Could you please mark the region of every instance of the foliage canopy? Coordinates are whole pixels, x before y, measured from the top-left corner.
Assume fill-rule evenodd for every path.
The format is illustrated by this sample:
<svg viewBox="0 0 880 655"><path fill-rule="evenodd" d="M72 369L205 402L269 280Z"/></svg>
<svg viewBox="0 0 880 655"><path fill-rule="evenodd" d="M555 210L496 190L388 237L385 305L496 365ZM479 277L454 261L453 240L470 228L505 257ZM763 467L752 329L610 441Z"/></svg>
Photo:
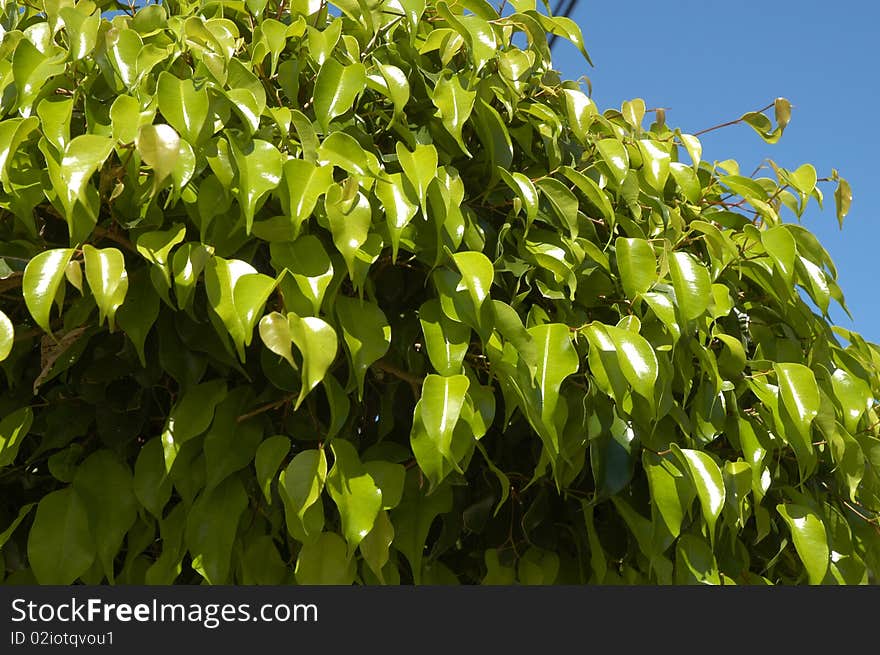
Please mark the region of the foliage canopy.
<svg viewBox="0 0 880 655"><path fill-rule="evenodd" d="M789 171L773 163L748 176L733 161L705 162L698 137L667 127L663 113L636 99L602 113L577 82L562 81L552 68L547 34L569 39L587 56L577 24L520 0L500 13L484 0L275 0L171 1L123 11L105 0L0 0L0 360L0 529L6 582L169 583L863 583L878 571L880 492L880 348L830 323L829 303L844 303L831 259L811 232L782 216L824 199L818 184L832 181L839 220L849 211L849 186L835 173L822 180L809 163ZM789 102L780 100L740 118L771 144L789 121Z"/></svg>

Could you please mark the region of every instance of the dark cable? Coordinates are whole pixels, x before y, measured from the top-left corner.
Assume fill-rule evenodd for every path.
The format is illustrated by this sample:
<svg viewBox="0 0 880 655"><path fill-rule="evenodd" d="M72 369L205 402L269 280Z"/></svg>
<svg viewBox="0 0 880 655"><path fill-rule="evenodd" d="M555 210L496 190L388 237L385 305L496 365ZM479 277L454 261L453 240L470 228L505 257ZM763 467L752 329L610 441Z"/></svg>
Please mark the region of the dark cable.
<svg viewBox="0 0 880 655"><path fill-rule="evenodd" d="M566 0L559 0L553 14L555 16L571 17L570 16L577 4L577 0L567 0L567 4L564 10L560 14L560 9ZM557 38L557 34L553 33L550 37L548 46L552 50L554 44Z"/></svg>

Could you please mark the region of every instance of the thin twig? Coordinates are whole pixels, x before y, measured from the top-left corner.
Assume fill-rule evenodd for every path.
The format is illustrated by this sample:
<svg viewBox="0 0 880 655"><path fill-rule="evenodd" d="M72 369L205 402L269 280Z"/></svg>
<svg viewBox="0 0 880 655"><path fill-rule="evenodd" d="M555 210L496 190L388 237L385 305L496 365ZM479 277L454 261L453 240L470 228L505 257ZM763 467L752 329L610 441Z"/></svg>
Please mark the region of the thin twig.
<svg viewBox="0 0 880 655"><path fill-rule="evenodd" d="M297 396L294 394L288 394L278 400L264 405L252 411L237 417L237 422L240 423L260 414L280 407L293 400Z"/></svg>

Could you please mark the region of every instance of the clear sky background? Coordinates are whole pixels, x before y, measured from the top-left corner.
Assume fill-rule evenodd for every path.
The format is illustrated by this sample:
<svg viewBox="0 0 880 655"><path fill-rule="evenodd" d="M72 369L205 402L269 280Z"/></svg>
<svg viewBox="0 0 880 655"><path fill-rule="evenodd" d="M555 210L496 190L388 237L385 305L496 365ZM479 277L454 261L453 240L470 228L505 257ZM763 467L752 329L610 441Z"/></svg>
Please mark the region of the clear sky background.
<svg viewBox="0 0 880 655"><path fill-rule="evenodd" d="M834 322L880 344L880 138L874 123L880 108L880 3L864 0L819 1L815 0L740 0L729 2L684 0L612 2L580 1L571 16L581 28L594 68L590 68L576 50L559 38L553 48L553 64L568 80L588 75L598 109L619 108L622 101L641 96L649 107L667 107L667 124L692 133L764 107L780 95L794 103L791 122L777 145L766 144L748 125L738 125L702 135L704 161L737 160L747 175L768 157L789 170L808 162L816 167L819 177L829 176L833 167L852 184L853 202L841 232L834 213L833 182L821 185L826 200L824 212L812 201L802 220L827 249L838 268L838 279L854 322L832 301L830 313ZM796 221L794 215L784 209L783 220ZM772 177L772 170L760 173Z"/></svg>

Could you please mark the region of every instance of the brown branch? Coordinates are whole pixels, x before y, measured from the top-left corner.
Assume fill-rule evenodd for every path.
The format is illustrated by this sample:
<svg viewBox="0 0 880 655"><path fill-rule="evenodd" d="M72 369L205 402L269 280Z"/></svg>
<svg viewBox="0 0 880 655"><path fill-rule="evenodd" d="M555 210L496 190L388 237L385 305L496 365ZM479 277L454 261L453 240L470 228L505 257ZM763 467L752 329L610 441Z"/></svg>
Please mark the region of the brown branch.
<svg viewBox="0 0 880 655"><path fill-rule="evenodd" d="M694 137L713 131L738 124L744 121L741 116L740 118L710 127L697 132L693 134ZM761 113L773 107L775 103L772 103L753 113Z"/></svg>
<svg viewBox="0 0 880 655"><path fill-rule="evenodd" d="M252 411L237 417L237 422L240 423L260 414L280 407L293 400L297 396L294 394L287 394L279 400L263 405Z"/></svg>
<svg viewBox="0 0 880 655"><path fill-rule="evenodd" d="M111 230L109 230L100 226L95 226L93 233L97 238L105 238L115 242L130 252L137 254L138 252L134 244L125 237Z"/></svg>
<svg viewBox="0 0 880 655"><path fill-rule="evenodd" d="M420 397L423 378L416 376L401 369L384 359L379 359L372 366L386 373L388 373L408 383L412 389L413 393L416 398Z"/></svg>

